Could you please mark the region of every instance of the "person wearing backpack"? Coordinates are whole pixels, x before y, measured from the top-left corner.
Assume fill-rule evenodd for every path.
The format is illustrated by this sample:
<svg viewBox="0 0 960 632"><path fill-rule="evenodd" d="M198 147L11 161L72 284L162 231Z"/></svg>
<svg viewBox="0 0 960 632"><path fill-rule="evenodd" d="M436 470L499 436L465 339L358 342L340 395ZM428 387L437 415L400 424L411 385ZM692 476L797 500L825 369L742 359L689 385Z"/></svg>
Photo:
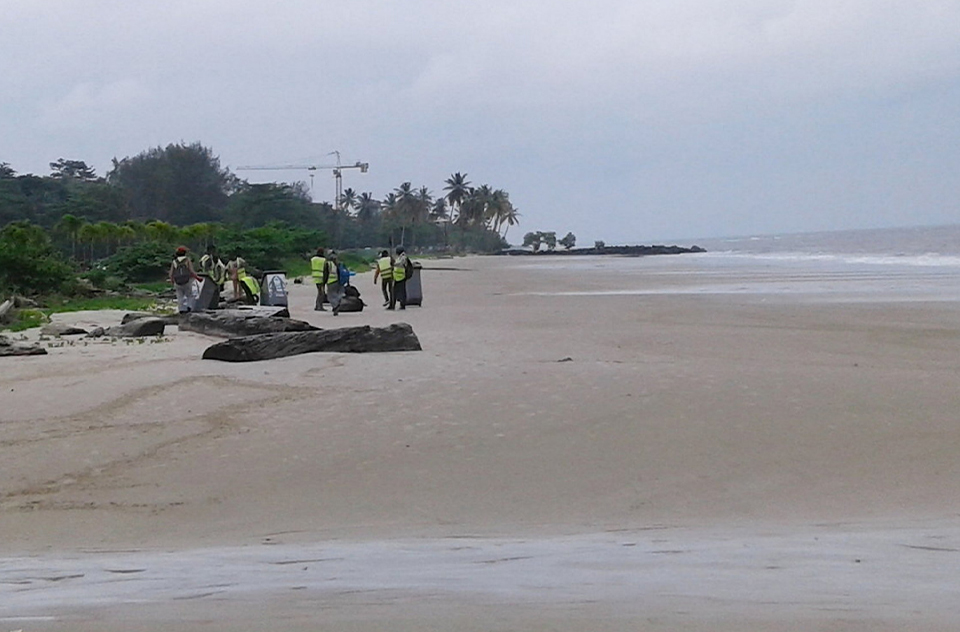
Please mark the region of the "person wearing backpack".
<svg viewBox="0 0 960 632"><path fill-rule="evenodd" d="M193 311L196 299L195 282L200 280L194 269L191 261L188 255L186 247L180 245L177 249L169 271L169 278L175 287L179 314Z"/></svg>
<svg viewBox="0 0 960 632"><path fill-rule="evenodd" d="M393 266L393 290L390 297L390 305L385 309L394 310L396 303L400 304L399 310L405 310L406 306L406 281L412 265L402 246L396 248L396 257Z"/></svg>
<svg viewBox="0 0 960 632"><path fill-rule="evenodd" d="M322 281L325 288L327 301L330 303L334 316L339 315L341 301L344 295L344 285L341 281L341 266L336 251L330 250L325 263Z"/></svg>

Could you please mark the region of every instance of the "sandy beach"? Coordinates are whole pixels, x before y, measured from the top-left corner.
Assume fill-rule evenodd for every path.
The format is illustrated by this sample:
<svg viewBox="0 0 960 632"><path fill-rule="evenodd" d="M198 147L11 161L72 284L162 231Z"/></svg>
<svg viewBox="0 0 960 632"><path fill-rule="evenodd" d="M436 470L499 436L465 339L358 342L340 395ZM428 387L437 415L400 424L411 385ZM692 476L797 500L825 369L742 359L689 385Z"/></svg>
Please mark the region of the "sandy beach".
<svg viewBox="0 0 960 632"><path fill-rule="evenodd" d="M783 294L687 292L708 282L736 286L738 279L706 277L680 258L625 277L605 258L587 257L573 266L540 258L471 257L423 262L424 306L386 312L369 273L355 277L369 308L340 316L312 311L314 287L291 284L291 315L322 327L410 322L424 351L387 354L313 354L235 365L200 359L203 349L218 340L172 328L162 341L50 341L49 355L0 360L0 632L70 630L705 630L960 630L960 508L960 387L960 302L930 300L823 301ZM117 324L122 312L58 315L81 326Z"/></svg>

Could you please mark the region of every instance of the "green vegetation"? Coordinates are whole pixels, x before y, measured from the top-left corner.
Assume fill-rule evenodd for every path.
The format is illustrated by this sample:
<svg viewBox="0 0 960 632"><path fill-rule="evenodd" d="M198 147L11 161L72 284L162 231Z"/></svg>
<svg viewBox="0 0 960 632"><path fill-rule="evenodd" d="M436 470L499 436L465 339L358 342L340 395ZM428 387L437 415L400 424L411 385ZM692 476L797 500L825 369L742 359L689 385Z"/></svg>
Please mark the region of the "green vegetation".
<svg viewBox="0 0 960 632"><path fill-rule="evenodd" d="M8 162L0 162L0 299L16 294L37 298L47 314L52 309L147 309L151 299L117 297L137 290L156 292L169 289L165 279L176 245L188 246L196 264L207 245L216 244L224 261L240 254L254 270L284 269L290 277L310 275L309 259L319 246L336 249L351 270L366 271L378 248L404 245L412 254L494 252L505 248L508 229L518 223L519 214L506 191L485 184L474 187L460 171L443 182L443 194L435 196L427 187L404 182L379 200L371 193L346 189L334 203L313 201L304 183L249 184L222 167L213 151L197 143L152 148L132 157L115 160L104 178L82 161L61 159L50 163L50 175L17 174ZM21 309L24 324L35 317Z"/></svg>
<svg viewBox="0 0 960 632"><path fill-rule="evenodd" d="M23 309L18 312L16 320L8 325L0 325L0 330L8 330L14 332L18 332L41 326L50 320L42 310L36 309Z"/></svg>
<svg viewBox="0 0 960 632"><path fill-rule="evenodd" d="M12 293L39 293L70 292L71 285L75 283L74 270L53 247L47 233L41 228L24 221L11 222L0 230L0 296Z"/></svg>

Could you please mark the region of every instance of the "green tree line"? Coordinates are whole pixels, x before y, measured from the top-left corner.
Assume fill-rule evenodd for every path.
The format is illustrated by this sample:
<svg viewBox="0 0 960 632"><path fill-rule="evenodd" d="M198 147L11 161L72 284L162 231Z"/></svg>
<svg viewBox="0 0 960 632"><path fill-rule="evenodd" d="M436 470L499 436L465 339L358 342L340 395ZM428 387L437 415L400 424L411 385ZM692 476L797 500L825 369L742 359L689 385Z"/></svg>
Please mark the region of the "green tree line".
<svg viewBox="0 0 960 632"><path fill-rule="evenodd" d="M336 204L313 201L304 183L251 184L223 168L212 150L196 143L153 148L132 157L113 160L110 172L101 177L83 161L60 159L51 163L49 175L19 174L6 162L0 162L0 245L8 259L33 259L44 264L31 273L31 262L10 260L0 276L0 291L45 292L70 286L67 278L40 283L37 276L64 274L66 270L108 272L128 281L149 280L163 274L173 246L183 244L198 252L214 242L227 257L239 253L260 268L281 267L293 257L304 257L318 246L352 249L403 245L412 251L491 252L505 247L507 230L518 223L520 215L505 191L485 184L474 187L464 173L456 172L443 182L441 194L405 181L379 199L371 193L345 189Z"/></svg>
<svg viewBox="0 0 960 632"><path fill-rule="evenodd" d="M298 229L324 232L326 245L343 249L402 244L410 248L484 252L504 247L507 230L518 223L519 214L506 191L485 184L473 187L464 173L454 173L443 183L442 192L435 194L427 187L405 182L378 199L373 193L345 189L336 204L312 201L304 183L251 184L222 167L213 151L197 143L153 148L132 157L113 160L111 170L101 178L84 161L59 159L51 164L50 175L17 174L8 162L0 162L0 226L25 220L57 233L54 241L72 257L83 263L142 237L144 227L166 224L171 226L216 225L250 229L280 222ZM61 240L68 235L69 251Z"/></svg>

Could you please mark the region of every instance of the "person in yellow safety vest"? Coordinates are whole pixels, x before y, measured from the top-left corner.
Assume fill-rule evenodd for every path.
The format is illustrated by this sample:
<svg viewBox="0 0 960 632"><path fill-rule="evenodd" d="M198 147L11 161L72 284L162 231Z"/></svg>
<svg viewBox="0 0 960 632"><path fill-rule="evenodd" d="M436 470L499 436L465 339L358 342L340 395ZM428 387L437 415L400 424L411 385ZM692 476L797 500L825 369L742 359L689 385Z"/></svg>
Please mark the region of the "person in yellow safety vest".
<svg viewBox="0 0 960 632"><path fill-rule="evenodd" d="M334 316L338 316L340 308L341 301L344 295L344 286L339 282L338 264L339 262L337 252L332 249L328 255L324 269L323 280L327 299L331 306Z"/></svg>
<svg viewBox="0 0 960 632"><path fill-rule="evenodd" d="M254 276L247 274L245 270L243 270L243 274L240 278L240 282L246 287L248 296L247 297L250 303L255 304L259 301L261 289L260 288L259 282Z"/></svg>
<svg viewBox="0 0 960 632"><path fill-rule="evenodd" d="M387 307L390 303L390 299L393 289L393 261L389 254L389 250L381 250L375 265L374 284L376 285L379 278L384 299L383 307Z"/></svg>
<svg viewBox="0 0 960 632"><path fill-rule="evenodd" d="M323 305L326 300L324 281L324 275L326 263L325 255L325 251L322 247L317 249L316 255L311 258L311 276L313 281L317 288L317 295L315 303L315 311L325 311Z"/></svg>
<svg viewBox="0 0 960 632"><path fill-rule="evenodd" d="M215 245L211 244L207 247L206 253L200 260L200 273L205 275L221 289L227 277L226 266L220 258Z"/></svg>
<svg viewBox="0 0 960 632"><path fill-rule="evenodd" d="M390 305L385 309L394 310L396 303L400 304L399 310L405 310L406 304L406 267L408 258L403 247L399 246L395 249L396 255L393 265L393 290L391 294Z"/></svg>

